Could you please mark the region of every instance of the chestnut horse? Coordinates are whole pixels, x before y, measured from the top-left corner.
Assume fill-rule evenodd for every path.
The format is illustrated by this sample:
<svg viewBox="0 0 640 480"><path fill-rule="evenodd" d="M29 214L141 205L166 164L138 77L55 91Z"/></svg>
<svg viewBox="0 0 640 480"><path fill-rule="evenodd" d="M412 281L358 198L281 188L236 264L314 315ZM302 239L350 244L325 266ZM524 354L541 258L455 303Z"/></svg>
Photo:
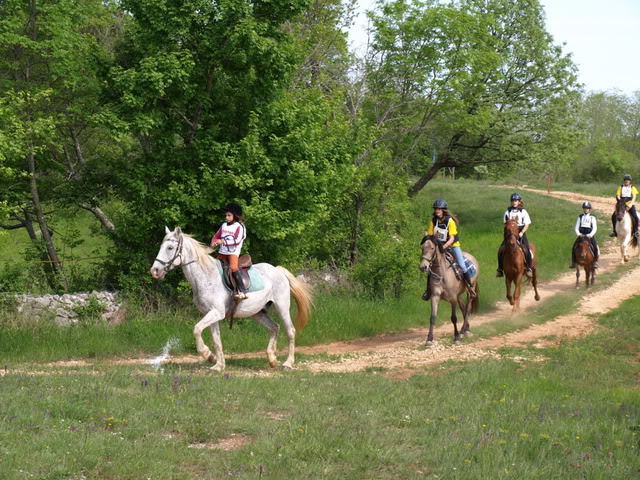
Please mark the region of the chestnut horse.
<svg viewBox="0 0 640 480"><path fill-rule="evenodd" d="M512 219L506 222L504 226L504 243L500 248L504 257L503 269L507 293L507 298L512 306L514 313L519 310L520 306L521 283L525 274L526 265L524 249L520 242L518 222ZM537 261L536 250L534 244L529 242L532 258L532 268L533 274L530 280L535 292L535 299L537 302L540 298L537 289ZM513 282L515 287L513 297L511 294L511 285Z"/></svg>
<svg viewBox="0 0 640 480"><path fill-rule="evenodd" d="M590 239L586 236L582 236L576 248L576 288L579 288L580 266L582 266L585 272L586 280L586 286L587 288L594 284L595 280L595 269L594 264L595 257L592 248Z"/></svg>

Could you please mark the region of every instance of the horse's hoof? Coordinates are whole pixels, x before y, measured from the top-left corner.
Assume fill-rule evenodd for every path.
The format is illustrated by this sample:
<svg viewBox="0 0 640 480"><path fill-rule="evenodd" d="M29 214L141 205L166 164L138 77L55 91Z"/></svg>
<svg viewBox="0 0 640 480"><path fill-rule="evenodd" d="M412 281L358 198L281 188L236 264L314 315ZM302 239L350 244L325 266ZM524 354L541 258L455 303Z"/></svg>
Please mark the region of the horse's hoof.
<svg viewBox="0 0 640 480"><path fill-rule="evenodd" d="M285 364L282 365L282 369L288 371L289 371L293 370L293 366L291 365L289 365L285 363Z"/></svg>
<svg viewBox="0 0 640 480"><path fill-rule="evenodd" d="M222 372L224 370L224 366L222 366L217 364L210 368L211 371L218 372Z"/></svg>
<svg viewBox="0 0 640 480"><path fill-rule="evenodd" d="M206 361L209 363L215 363L215 355L214 357L213 353L210 353Z"/></svg>
<svg viewBox="0 0 640 480"><path fill-rule="evenodd" d="M459 339L455 339L454 341L454 345L459 345L461 344L461 340Z"/></svg>
<svg viewBox="0 0 640 480"><path fill-rule="evenodd" d="M535 300L538 301L540 300L540 297L537 293L535 296Z"/></svg>
<svg viewBox="0 0 640 480"><path fill-rule="evenodd" d="M278 364L277 360L271 360L268 362L271 368L275 368Z"/></svg>
<svg viewBox="0 0 640 480"><path fill-rule="evenodd" d="M464 332L463 336L468 337L472 337L473 335L474 334L470 331L468 330Z"/></svg>
<svg viewBox="0 0 640 480"><path fill-rule="evenodd" d="M433 341L431 341L427 340L424 345L425 347L429 347L433 346Z"/></svg>

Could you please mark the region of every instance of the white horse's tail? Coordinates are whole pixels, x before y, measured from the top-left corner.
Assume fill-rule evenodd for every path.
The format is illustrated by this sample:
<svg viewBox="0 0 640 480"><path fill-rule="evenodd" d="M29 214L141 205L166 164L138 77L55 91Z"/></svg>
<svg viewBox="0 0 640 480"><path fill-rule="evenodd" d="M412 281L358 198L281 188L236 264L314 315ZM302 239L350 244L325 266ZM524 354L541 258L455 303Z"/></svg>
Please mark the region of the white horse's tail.
<svg viewBox="0 0 640 480"><path fill-rule="evenodd" d="M298 307L298 311L294 323L297 332L301 332L308 321L309 320L313 303L311 288L308 284L299 280L285 268L280 266L275 267L280 270L288 279L290 286L290 290L295 300Z"/></svg>

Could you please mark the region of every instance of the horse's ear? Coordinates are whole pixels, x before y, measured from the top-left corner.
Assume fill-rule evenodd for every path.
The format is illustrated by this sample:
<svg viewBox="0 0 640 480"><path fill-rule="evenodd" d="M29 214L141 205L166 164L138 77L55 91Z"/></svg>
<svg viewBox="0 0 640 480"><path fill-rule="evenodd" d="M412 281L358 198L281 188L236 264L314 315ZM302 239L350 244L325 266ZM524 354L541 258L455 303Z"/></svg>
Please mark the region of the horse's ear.
<svg viewBox="0 0 640 480"><path fill-rule="evenodd" d="M421 241L420 244L420 246L423 246L425 242L429 239L429 235L425 235Z"/></svg>
<svg viewBox="0 0 640 480"><path fill-rule="evenodd" d="M170 234L171 233L170 229L166 226L165 227L165 232L166 234Z"/></svg>
<svg viewBox="0 0 640 480"><path fill-rule="evenodd" d="M178 235L182 234L181 228L180 227L176 227L174 233Z"/></svg>

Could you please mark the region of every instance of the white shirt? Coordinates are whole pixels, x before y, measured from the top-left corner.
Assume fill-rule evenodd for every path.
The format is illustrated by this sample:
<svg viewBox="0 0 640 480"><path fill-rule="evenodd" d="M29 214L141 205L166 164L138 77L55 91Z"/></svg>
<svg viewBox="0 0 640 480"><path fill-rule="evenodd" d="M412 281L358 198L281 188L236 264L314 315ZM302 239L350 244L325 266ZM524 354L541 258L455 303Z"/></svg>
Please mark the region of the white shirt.
<svg viewBox="0 0 640 480"><path fill-rule="evenodd" d="M586 235L590 238L596 234L597 230L597 224L596 219L593 215L584 213L578 216L577 221L575 227L575 232L577 236L581 235L580 230L581 227L586 228L591 228L591 232Z"/></svg>
<svg viewBox="0 0 640 480"><path fill-rule="evenodd" d="M240 255L241 249L246 236L246 230L243 224L236 222L229 225L225 221L216 234L214 238L220 238L223 242L219 249L219 254L230 255Z"/></svg>
<svg viewBox="0 0 640 480"><path fill-rule="evenodd" d="M510 219L514 219L518 222L518 226L523 227L532 223L529 215L527 211L523 208L522 209L516 208L508 208L505 212L503 219L503 223Z"/></svg>

